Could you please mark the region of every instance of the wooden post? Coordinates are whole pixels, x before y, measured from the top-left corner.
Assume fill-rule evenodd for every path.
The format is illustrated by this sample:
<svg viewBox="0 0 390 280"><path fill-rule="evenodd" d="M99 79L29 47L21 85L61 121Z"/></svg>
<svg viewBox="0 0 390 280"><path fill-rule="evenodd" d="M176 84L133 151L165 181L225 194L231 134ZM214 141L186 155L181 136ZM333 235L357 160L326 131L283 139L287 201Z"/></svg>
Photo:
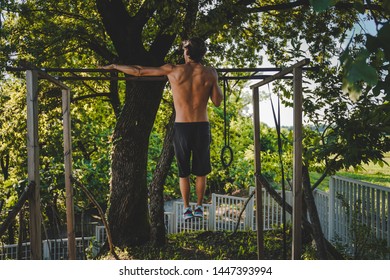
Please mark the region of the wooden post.
<svg viewBox="0 0 390 280"><path fill-rule="evenodd" d="M42 260L41 220L40 203L40 189L39 166L39 156L38 133L38 75L37 71L31 70L26 71L27 93L27 143L28 165L28 180L35 183L35 187L28 197L29 203L30 218L29 223L30 231L31 259L36 260Z"/></svg>
<svg viewBox="0 0 390 280"><path fill-rule="evenodd" d="M72 156L71 133L70 108L70 89L62 89L62 102L63 124L64 151L65 180L66 198L66 210L67 226L68 248L68 257L71 261L76 259L75 229L74 222L74 206L73 197L72 174Z"/></svg>
<svg viewBox="0 0 390 280"><path fill-rule="evenodd" d="M258 176L261 172L260 153L260 120L259 97L259 91L258 87L253 87L253 109L254 131L254 139L255 169L256 201L256 212L257 234L257 241L258 259L264 259L264 251L263 228L263 213L262 192L262 188L261 183Z"/></svg>
<svg viewBox="0 0 390 280"><path fill-rule="evenodd" d="M310 63L310 59L304 59L289 67L283 69L279 72L251 86L253 90L253 99L255 134L255 164L256 174L259 175L261 170L260 165L260 144L259 140L260 136L259 105L258 88L275 80L282 78L287 74L293 72L294 86L294 148L293 189L293 238L292 259L301 259L302 239L301 233L302 223L302 200L303 196L302 191L302 67ZM262 203L261 183L258 176L256 176L256 192L257 210L258 236L259 252L259 259L263 250L263 226Z"/></svg>
<svg viewBox="0 0 390 280"><path fill-rule="evenodd" d="M302 191L302 68L298 67L293 69L294 95L294 109L293 107L294 114L293 119L294 133L293 152L294 150L293 165L293 228L292 237L293 241L292 250L292 259L301 259L302 243L302 200L303 196Z"/></svg>

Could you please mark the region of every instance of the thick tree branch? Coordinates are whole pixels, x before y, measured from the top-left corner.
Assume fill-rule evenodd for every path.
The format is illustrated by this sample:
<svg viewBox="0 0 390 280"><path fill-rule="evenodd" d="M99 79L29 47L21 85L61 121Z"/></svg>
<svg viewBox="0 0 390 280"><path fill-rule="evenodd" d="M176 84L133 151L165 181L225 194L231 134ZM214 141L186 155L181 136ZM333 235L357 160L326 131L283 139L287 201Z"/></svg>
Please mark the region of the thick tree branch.
<svg viewBox="0 0 390 280"><path fill-rule="evenodd" d="M122 42L126 39L125 34L126 26L131 23L131 19L126 10L125 6L121 0L96 0L97 9L102 18L102 22L107 29L107 31L112 38L114 43L117 41Z"/></svg>
<svg viewBox="0 0 390 280"><path fill-rule="evenodd" d="M278 11L292 9L297 7L306 6L310 6L310 4L309 0L298 0L298 1L272 5L267 5L258 7L250 8L247 10L251 13L257 13L273 11Z"/></svg>
<svg viewBox="0 0 390 280"><path fill-rule="evenodd" d="M142 43L142 33L143 23L145 19L137 16L137 21L130 17L122 0L96 0L97 9L101 17L107 32L111 38L119 56L124 63L133 64L141 64L144 62L145 54L146 53Z"/></svg>
<svg viewBox="0 0 390 280"><path fill-rule="evenodd" d="M183 23L183 29L181 34L181 38L184 39L188 39L188 36L193 33L192 32L195 26L196 21L196 17L199 10L199 0L190 0L187 2L186 13Z"/></svg>
<svg viewBox="0 0 390 280"><path fill-rule="evenodd" d="M145 25L149 19L156 11L158 7L161 3L160 1L150 0L145 0L140 8L134 17L134 23L138 25L138 27L142 30Z"/></svg>
<svg viewBox="0 0 390 280"><path fill-rule="evenodd" d="M150 54L153 58L153 63L157 64L157 66L161 65L162 64L165 57L171 48L174 41L176 37L175 33L170 34L166 32L173 23L175 19L174 13L172 13L169 17L161 22L161 27L160 25L159 31L154 41L151 46L150 50Z"/></svg>
<svg viewBox="0 0 390 280"><path fill-rule="evenodd" d="M353 2L345 2L339 1L335 6L336 9L341 10L347 10L354 9L355 7L355 3ZM384 10L384 9L381 5L375 4L370 3L370 1L366 1L369 3L363 5L363 7L366 11L370 11L383 12Z"/></svg>
<svg viewBox="0 0 390 280"><path fill-rule="evenodd" d="M29 196L30 193L32 193L35 187L35 182L31 181L28 186L26 186L18 201L14 207L9 213L7 217L1 225L0 228L0 237L1 237L15 218L16 216L20 211L27 200Z"/></svg>
<svg viewBox="0 0 390 280"><path fill-rule="evenodd" d="M254 196L255 194L255 190L252 191L252 192L246 200L238 216L234 230L232 234L233 235L235 235L237 232L240 225L240 221L243 213L246 209L246 208L250 201Z"/></svg>
<svg viewBox="0 0 390 280"><path fill-rule="evenodd" d="M91 94L77 97L73 98L72 98L71 102L74 102L90 98L103 97L110 97L110 94L108 93L94 93L96 94Z"/></svg>
<svg viewBox="0 0 390 280"><path fill-rule="evenodd" d="M104 225L106 231L108 243L109 244L110 252L114 257L117 261L119 258L115 251L115 248L112 241L111 233L107 220L101 207L92 194L87 188L76 179L73 176L71 179L73 183L74 183L86 194L89 199L94 205L96 207Z"/></svg>
<svg viewBox="0 0 390 280"><path fill-rule="evenodd" d="M311 6L309 0L299 0L297 1L278 4L272 5L268 5L257 7L255 7L247 9L250 13L257 13L273 11L279 11L293 9L299 7L307 7ZM347 2L339 1L334 7L339 10L349 10L355 8L355 3L353 2ZM374 11L383 12L383 7L379 5L370 3L363 5L364 9L368 11Z"/></svg>
<svg viewBox="0 0 390 280"><path fill-rule="evenodd" d="M96 39L91 37L88 39L82 37L78 37L83 41L84 41L87 47L96 53L109 62L114 63L118 61L118 57L115 55L104 46L98 43Z"/></svg>

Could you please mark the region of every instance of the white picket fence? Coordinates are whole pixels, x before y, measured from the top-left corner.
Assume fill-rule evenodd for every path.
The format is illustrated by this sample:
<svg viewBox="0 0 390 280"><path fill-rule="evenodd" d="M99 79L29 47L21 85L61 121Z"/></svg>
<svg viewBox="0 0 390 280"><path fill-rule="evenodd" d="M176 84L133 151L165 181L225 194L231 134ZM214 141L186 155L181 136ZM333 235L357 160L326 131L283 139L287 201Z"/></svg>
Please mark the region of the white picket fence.
<svg viewBox="0 0 390 280"><path fill-rule="evenodd" d="M314 196L324 236L330 241L336 240L348 246L352 246L351 224L356 221L370 227L376 238L386 240L390 247L390 188L388 188L338 176L334 176L330 178L329 193L318 190L314 191ZM253 197L243 211L240 221L238 218L247 198L229 196L217 194L212 194L212 203L204 205L204 219L193 219L184 222L183 215L183 202L173 202L173 210L165 213L165 222L167 233L176 233L184 231L211 230L218 231L226 230L231 231L238 225L238 230L256 230L255 209L256 205ZM266 230L282 223L282 209L267 192L263 191L263 199L264 229ZM92 248L92 254L97 252L96 246L102 245L106 237L104 226L96 226L95 237L76 238L77 253L78 259L83 259L84 248ZM67 239L43 241L43 259L67 259ZM0 245L0 259L16 259L18 245ZM22 259L30 259L29 243L23 243ZM286 200L291 206L292 200L291 192L286 192ZM291 215L287 213L286 218L287 222L291 221ZM250 192L254 191L252 186Z"/></svg>
<svg viewBox="0 0 390 280"><path fill-rule="evenodd" d="M204 205L204 219L192 219L188 221L184 221L183 216L183 202L177 201L173 203L173 210L170 212L165 212L165 220L167 233L177 233L183 231L188 231L207 230L220 231L224 230L233 231L237 226L239 230L256 230L255 205L255 200L252 196L244 211L243 209L247 199L246 197L239 197L217 194L213 193L211 203ZM264 189L263 192L264 229L270 229L275 225L281 224L282 218L282 209ZM291 204L291 192L286 192L286 201ZM287 221L291 221L291 215L287 213L286 217ZM250 193L255 189L251 186ZM242 214L239 221L239 216L242 210ZM195 203L189 205L194 207Z"/></svg>
<svg viewBox="0 0 390 280"><path fill-rule="evenodd" d="M327 238L331 240L335 238L341 239L342 243L350 244L351 240L351 234L350 229L353 222L368 226L377 239L382 239L387 241L387 245L390 246L390 188L336 176L333 176L330 182L329 201L328 230Z"/></svg>
<svg viewBox="0 0 390 280"><path fill-rule="evenodd" d="M65 239L58 239L42 240L42 247L43 249L42 254L44 260L60 260L68 258L68 254L67 249L68 241L65 237ZM0 260L13 259L18 259L18 244L13 244L11 245L4 245L0 247ZM94 237L76 237L76 255L77 259L83 259L85 258L84 254L85 250L84 249L89 247L91 241ZM21 259L26 260L30 259L30 242L22 243L22 250Z"/></svg>
<svg viewBox="0 0 390 280"><path fill-rule="evenodd" d="M330 180L328 193L317 189L313 192L324 236L331 242L336 241L349 247L353 246L352 222L368 226L377 239L385 240L390 248L390 188L333 175ZM189 223L183 221L182 216L183 203L174 201L173 211L166 214L167 233L176 233L181 231L206 230L233 230L238 222L238 230L256 229L255 206L254 198L251 199L243 213L242 218L238 221L238 216L247 198L213 194L211 204L205 207L205 218L201 220L194 219ZM263 228L267 230L282 224L282 207L263 189ZM292 205L292 193L286 190L286 202ZM291 222L291 215L287 213L286 218L287 222Z"/></svg>

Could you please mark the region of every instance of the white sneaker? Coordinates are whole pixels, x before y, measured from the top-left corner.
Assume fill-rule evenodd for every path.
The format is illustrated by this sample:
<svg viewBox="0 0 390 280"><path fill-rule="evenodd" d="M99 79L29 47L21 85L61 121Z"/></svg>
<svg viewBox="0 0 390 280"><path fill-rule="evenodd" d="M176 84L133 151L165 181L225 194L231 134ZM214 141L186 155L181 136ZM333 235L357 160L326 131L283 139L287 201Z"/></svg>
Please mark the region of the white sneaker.
<svg viewBox="0 0 390 280"><path fill-rule="evenodd" d="M194 213L194 217L199 218L203 218L204 214L203 212L204 212L203 206L197 205L195 208Z"/></svg>
<svg viewBox="0 0 390 280"><path fill-rule="evenodd" d="M186 220L190 219L194 217L192 210L192 208L190 207L186 208L185 208L183 212L183 216L184 220Z"/></svg>

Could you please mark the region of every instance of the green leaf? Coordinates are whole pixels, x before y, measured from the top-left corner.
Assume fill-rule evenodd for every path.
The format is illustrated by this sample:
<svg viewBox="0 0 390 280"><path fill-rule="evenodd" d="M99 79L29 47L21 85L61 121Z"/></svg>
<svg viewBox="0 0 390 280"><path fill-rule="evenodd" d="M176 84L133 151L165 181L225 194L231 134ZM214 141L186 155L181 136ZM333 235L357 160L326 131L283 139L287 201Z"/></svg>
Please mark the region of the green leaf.
<svg viewBox="0 0 390 280"><path fill-rule="evenodd" d="M370 34L366 34L367 38L366 42L366 46L367 50L368 50L372 52L376 51L379 47L379 45L378 38L371 35Z"/></svg>
<svg viewBox="0 0 390 280"><path fill-rule="evenodd" d="M330 0L310 0L310 4L312 5L314 10L317 12L322 12L328 9L332 5L334 1Z"/></svg>
<svg viewBox="0 0 390 280"><path fill-rule="evenodd" d="M348 81L354 83L352 82L357 82L362 80L364 81L368 84L372 86L376 85L378 81L378 76L377 72L372 66L368 65L365 61L359 60L354 62L350 65L350 70L347 76Z"/></svg>
<svg viewBox="0 0 390 280"><path fill-rule="evenodd" d="M383 3L383 8L388 11L390 11L390 0L384 0Z"/></svg>
<svg viewBox="0 0 390 280"><path fill-rule="evenodd" d="M353 7L358 11L363 14L364 14L365 10L364 3L363 1L356 1L353 3Z"/></svg>
<svg viewBox="0 0 390 280"><path fill-rule="evenodd" d="M349 49L348 46L342 53L340 56L340 60L341 64L342 64L346 63L349 58L350 60L350 56Z"/></svg>
<svg viewBox="0 0 390 280"><path fill-rule="evenodd" d="M378 32L378 33L377 37L380 44L384 50L386 58L389 59L390 59L390 43L389 45L390 39L390 23L387 23L383 25L383 26Z"/></svg>
<svg viewBox="0 0 390 280"><path fill-rule="evenodd" d="M390 25L389 23L385 23L387 24L384 24L382 28L378 31L378 38L384 42L389 42L390 38Z"/></svg>

